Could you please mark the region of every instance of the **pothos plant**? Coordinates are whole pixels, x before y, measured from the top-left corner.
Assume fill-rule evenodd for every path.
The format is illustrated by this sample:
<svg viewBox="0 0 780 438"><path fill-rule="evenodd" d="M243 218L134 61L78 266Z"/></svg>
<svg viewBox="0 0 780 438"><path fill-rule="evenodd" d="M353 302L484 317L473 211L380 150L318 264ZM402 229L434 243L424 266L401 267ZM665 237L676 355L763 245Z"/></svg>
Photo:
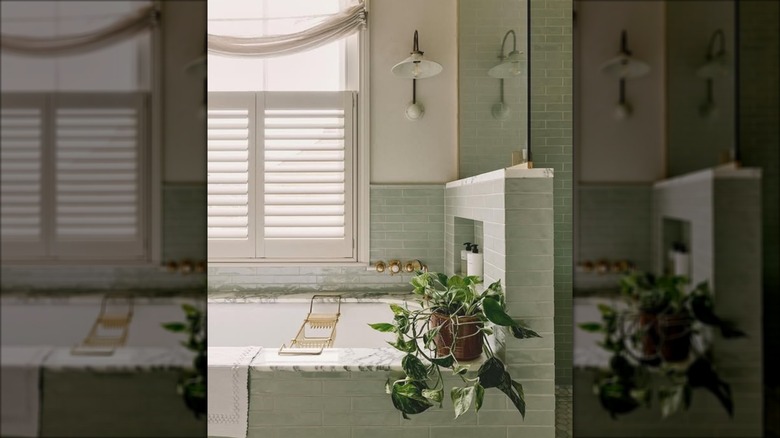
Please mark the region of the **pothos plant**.
<svg viewBox="0 0 780 438"><path fill-rule="evenodd" d="M663 418L691 406L693 389L706 389L716 397L729 415L733 416L733 403L730 386L717 375L712 360L712 352L703 345L698 345L693 339L702 339L708 327L717 329L723 338L738 338L746 335L729 322L714 314L714 300L707 282L701 282L687 292L688 278L679 276L655 276L647 273L635 272L621 277L621 295L625 305L619 308L602 304L598 306L602 322L589 322L578 324L585 331L604 334L604 340L598 344L610 353L609 367L598 375L594 383L594 389L602 405L613 416L628 413L643 405L650 406L653 399L657 398ZM660 381L653 379L653 375L660 376Z"/></svg>
<svg viewBox="0 0 780 438"><path fill-rule="evenodd" d="M206 321L205 312L190 304L185 303L181 306L185 314L185 322L172 322L161 324L166 330L177 333L185 333L188 338L180 343L189 350L195 353L192 369L186 369L181 372L177 386L177 391L182 397L189 410L198 418L206 414L207 408L206 392L207 360L206 352L207 348Z"/></svg>
<svg viewBox="0 0 780 438"><path fill-rule="evenodd" d="M419 272L411 281L418 306L413 307L390 304L394 317L392 322L369 324L374 330L396 334L395 340L387 343L405 354L401 362L403 373L397 380L388 379L385 386L394 406L408 420L408 415L421 413L436 405L442 408L444 396L444 372L458 377L463 384L451 388L450 393L456 418L467 412L473 403L477 412L482 407L485 389L496 388L507 396L523 417L526 409L522 385L512 379L503 362L495 353L487 339L494 334L494 325L510 330L514 337L520 339L540 337L537 333L506 314L506 305L501 283L496 281L482 291L477 288L483 281L479 276L449 276L439 273ZM469 365L459 363L454 354L459 335L443 336L445 329L458 334L461 318L474 317L478 328L474 336L481 337L485 360L475 374L469 372ZM448 319L448 323L435 325L431 320L434 315ZM444 346L447 355L440 354ZM449 341L454 345L441 345Z"/></svg>

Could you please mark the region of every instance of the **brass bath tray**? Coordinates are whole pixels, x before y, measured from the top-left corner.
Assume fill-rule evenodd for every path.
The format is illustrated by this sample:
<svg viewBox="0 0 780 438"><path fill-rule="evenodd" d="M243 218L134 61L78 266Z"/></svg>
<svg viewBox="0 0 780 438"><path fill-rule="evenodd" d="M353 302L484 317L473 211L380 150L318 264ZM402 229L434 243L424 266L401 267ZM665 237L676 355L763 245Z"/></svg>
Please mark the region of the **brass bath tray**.
<svg viewBox="0 0 780 438"><path fill-rule="evenodd" d="M295 337L290 341L290 345L283 344L277 353L281 355L320 355L324 349L332 347L336 337L336 328L340 315L341 295L314 295L310 302L309 312L298 331ZM314 312L314 303L317 298L337 298L337 306L336 313L318 313Z"/></svg>
<svg viewBox="0 0 780 438"><path fill-rule="evenodd" d="M78 355L108 356L113 354L115 349L125 344L133 314L133 295L121 293L109 293L104 296L101 302L100 312L84 340L71 348L71 354Z"/></svg>

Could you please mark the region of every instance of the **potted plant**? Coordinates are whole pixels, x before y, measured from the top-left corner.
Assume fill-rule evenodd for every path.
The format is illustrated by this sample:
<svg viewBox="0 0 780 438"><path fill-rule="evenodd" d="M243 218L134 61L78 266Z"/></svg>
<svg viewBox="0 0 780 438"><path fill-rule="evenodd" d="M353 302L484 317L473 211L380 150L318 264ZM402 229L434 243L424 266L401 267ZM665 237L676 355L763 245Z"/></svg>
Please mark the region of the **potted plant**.
<svg viewBox="0 0 780 438"><path fill-rule="evenodd" d="M706 282L699 283L689 291L684 290L689 280L680 276L658 276L637 272L621 277L621 296L625 299L626 307L619 309L603 304L599 305L602 321L582 323L578 326L585 331L604 333L604 340L600 345L612 354L608 368L596 378L594 389L602 405L613 416L630 412L642 405L649 405L655 395L658 399L664 417L690 406L693 388L705 388L715 395L729 415L733 415L733 404L729 385L718 377L713 365L710 351L699 351L692 340L708 326L716 328L724 338L743 337L744 333L714 313L714 300ZM663 379L660 385L653 385L653 374Z"/></svg>
<svg viewBox="0 0 780 438"><path fill-rule="evenodd" d="M386 381L386 389L394 406L407 420L409 414L418 414L435 405L442 406L444 395L444 380L442 370L448 370L460 378L463 384L452 388L450 392L456 418L468 411L473 403L477 412L481 407L485 389L496 388L506 394L524 418L525 404L522 385L512 379L503 362L495 353L487 340L494 332L493 326L505 327L518 339L540 337L537 333L507 315L501 282L495 282L480 292L477 287L484 281L478 276L450 276L440 273L418 272L411 282L418 306L412 309L395 304L389 305L395 317L392 322L369 324L374 330L396 334L396 340L389 344L405 354L401 362L403 374L399 379ZM485 359L473 378L469 373L469 366L459 362L477 359L484 351Z"/></svg>
<svg viewBox="0 0 780 438"><path fill-rule="evenodd" d="M163 328L171 332L187 334L187 340L180 343L185 347L196 354L193 360L193 369L184 370L181 375L177 387L177 391L182 397L189 410L198 418L206 414L207 408L206 391L207 362L206 353L207 349L206 318L205 313L194 306L185 303L181 306L185 314L185 322L172 322L162 324Z"/></svg>

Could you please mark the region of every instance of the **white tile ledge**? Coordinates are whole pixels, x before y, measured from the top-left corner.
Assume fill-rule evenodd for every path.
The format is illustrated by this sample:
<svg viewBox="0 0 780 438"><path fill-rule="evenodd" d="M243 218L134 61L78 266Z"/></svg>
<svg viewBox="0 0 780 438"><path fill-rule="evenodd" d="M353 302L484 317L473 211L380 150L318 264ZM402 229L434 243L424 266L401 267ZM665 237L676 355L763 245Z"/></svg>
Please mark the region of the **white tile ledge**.
<svg viewBox="0 0 780 438"><path fill-rule="evenodd" d="M471 177L461 179L447 183L445 187L450 188L458 187L470 184L480 183L497 180L512 178L553 178L553 168L535 168L529 169L522 167L525 165L519 165L485 173Z"/></svg>
<svg viewBox="0 0 780 438"><path fill-rule="evenodd" d="M715 179L761 179L761 168L752 168L740 167L735 163L729 163L723 165L698 171L659 181L654 184L654 188L661 188L670 187L698 182Z"/></svg>

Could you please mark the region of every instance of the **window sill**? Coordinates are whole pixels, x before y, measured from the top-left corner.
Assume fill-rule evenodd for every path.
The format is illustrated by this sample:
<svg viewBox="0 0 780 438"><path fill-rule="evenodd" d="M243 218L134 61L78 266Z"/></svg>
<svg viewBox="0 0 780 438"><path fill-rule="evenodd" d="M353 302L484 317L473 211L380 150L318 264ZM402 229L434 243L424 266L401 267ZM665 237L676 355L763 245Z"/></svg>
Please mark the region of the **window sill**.
<svg viewBox="0 0 780 438"><path fill-rule="evenodd" d="M318 261L296 260L287 261L271 260L266 261L264 260L240 259L229 260L223 259L209 259L207 265L209 268L216 267L341 267L366 268L370 266L368 262L346 261Z"/></svg>

